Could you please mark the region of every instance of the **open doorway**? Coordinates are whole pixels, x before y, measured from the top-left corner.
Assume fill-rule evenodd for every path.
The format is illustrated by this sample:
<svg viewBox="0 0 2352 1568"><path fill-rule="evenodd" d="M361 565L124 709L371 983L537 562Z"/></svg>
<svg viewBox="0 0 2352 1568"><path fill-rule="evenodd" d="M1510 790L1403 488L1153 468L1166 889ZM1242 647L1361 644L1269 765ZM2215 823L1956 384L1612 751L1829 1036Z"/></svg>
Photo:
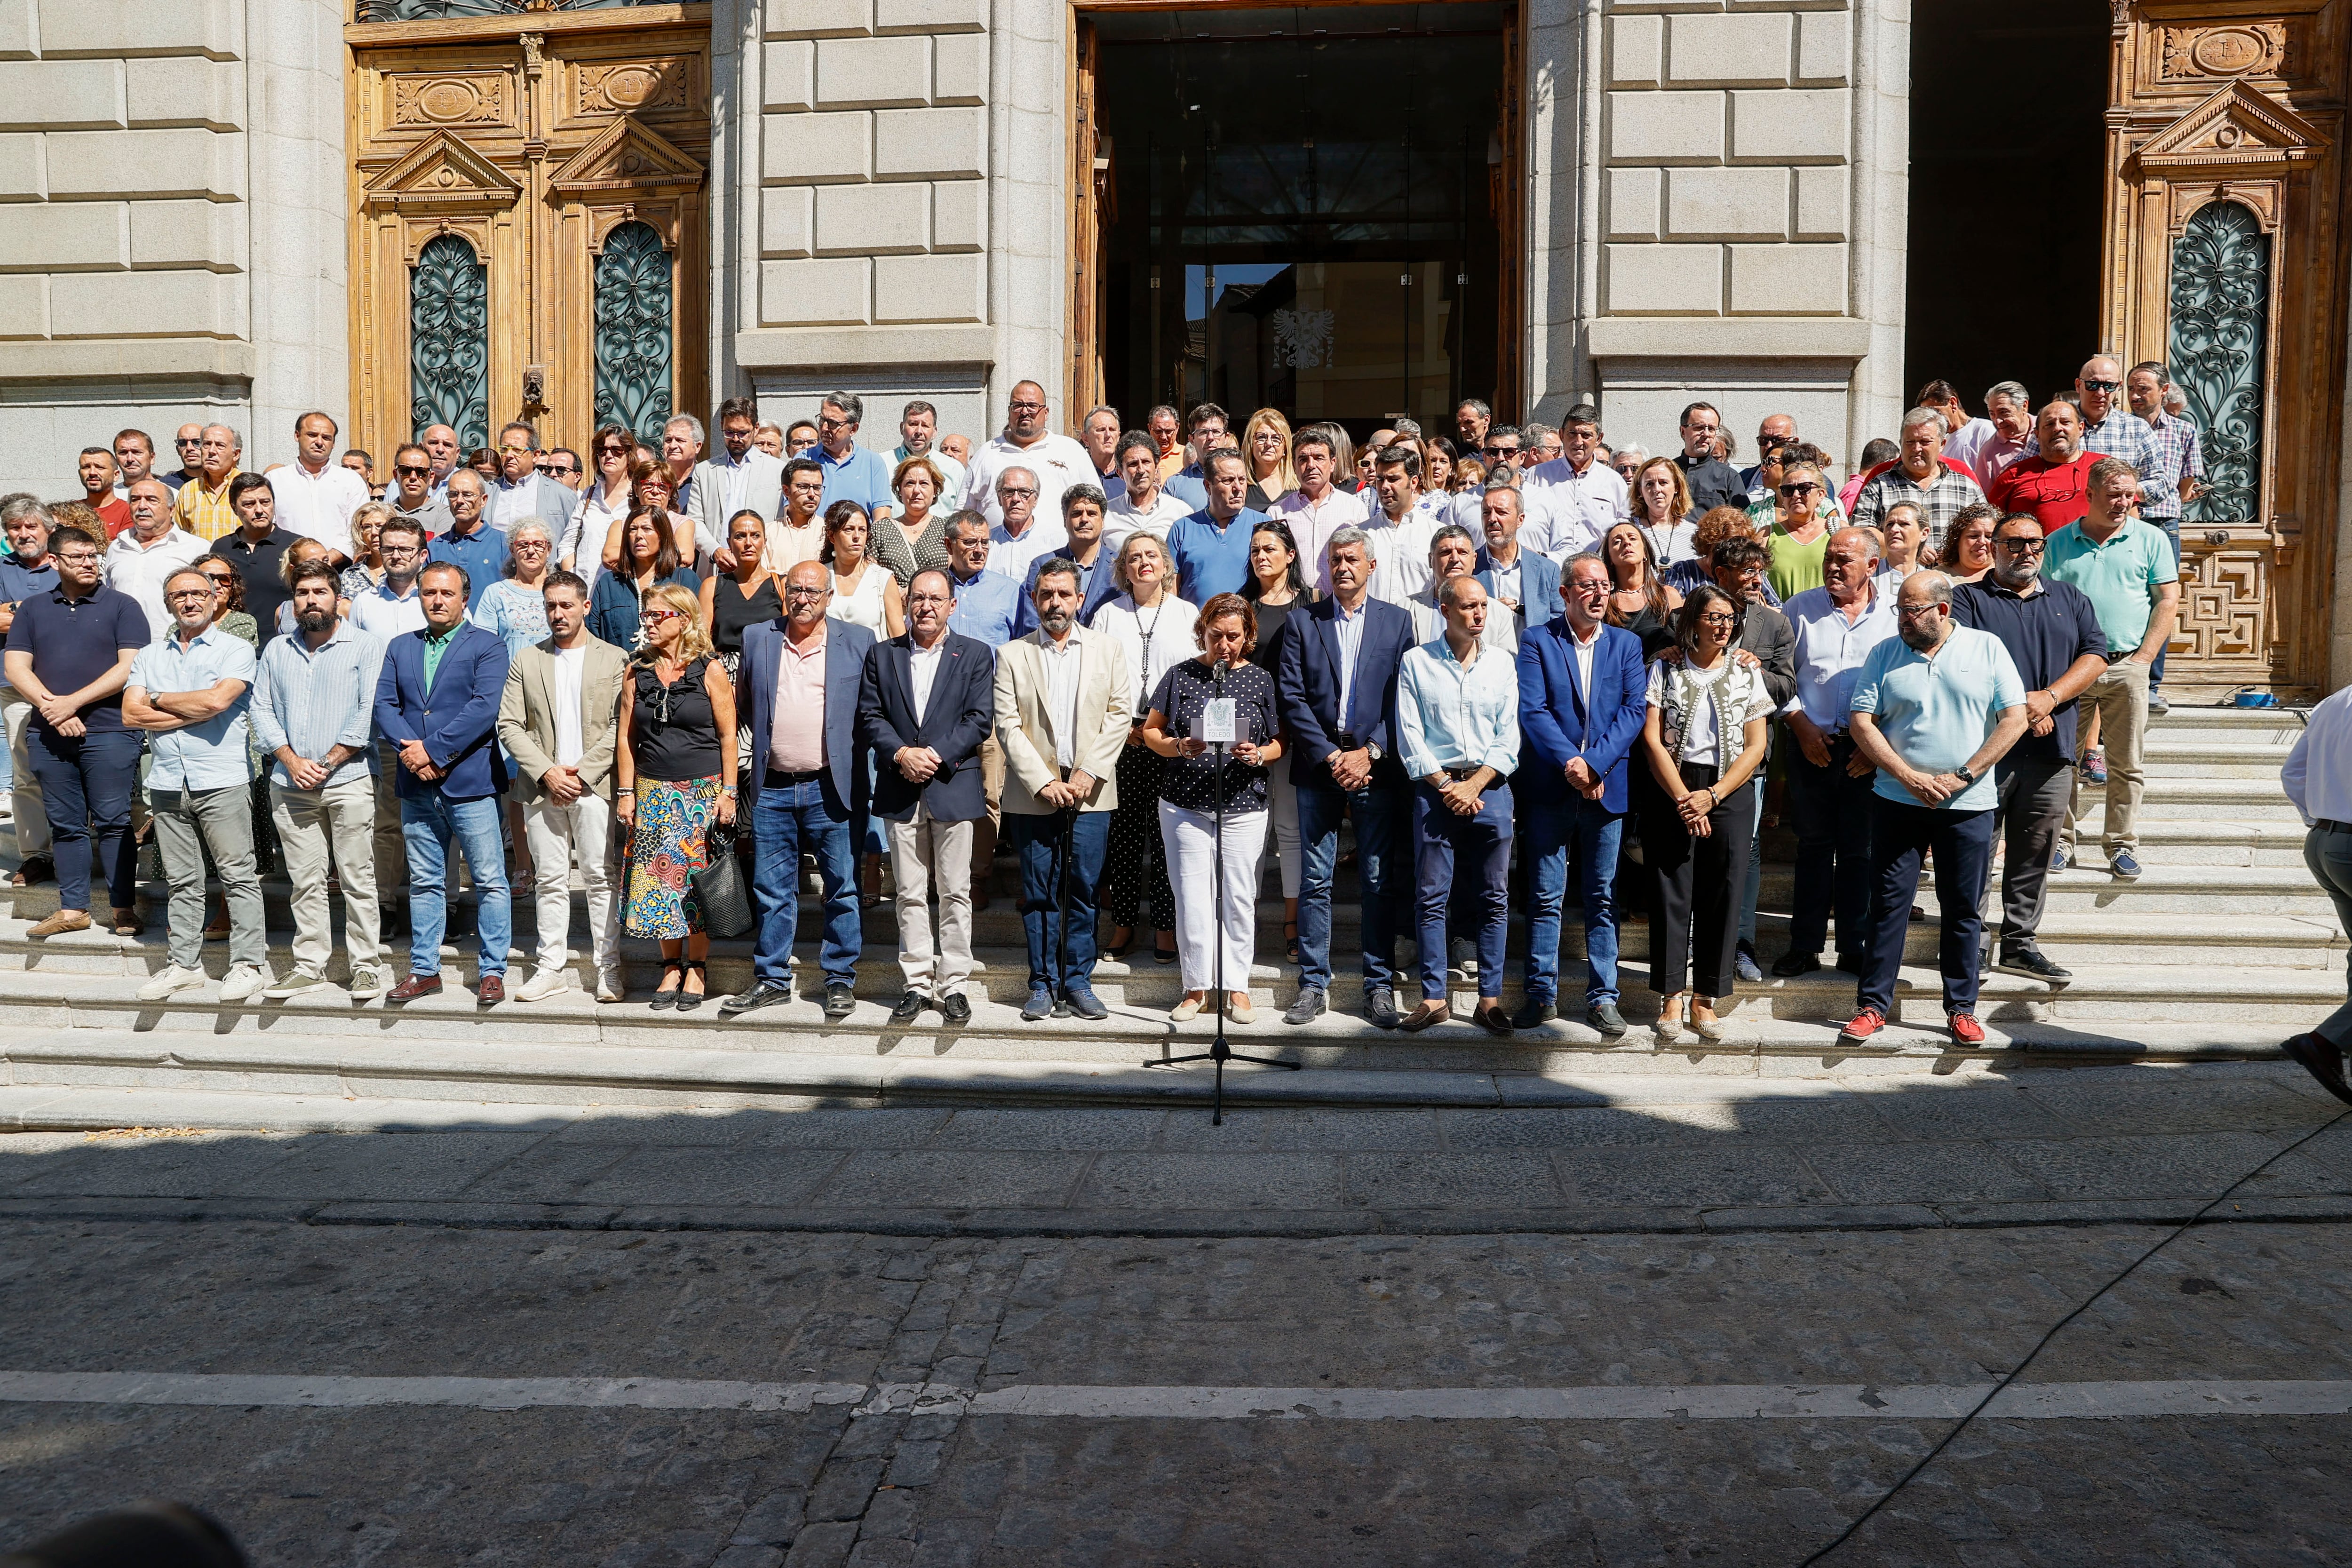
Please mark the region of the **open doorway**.
<svg viewBox="0 0 2352 1568"><path fill-rule="evenodd" d="M1236 414L1270 404L1296 422L1333 419L1360 435L1401 414L1443 428L1461 395L1491 396L1497 373L1501 82L1508 5L1473 4L1095 13L1095 100L1108 170L1101 208L1101 358L1106 400L1125 409L1215 401Z"/></svg>
<svg viewBox="0 0 2352 1568"><path fill-rule="evenodd" d="M1936 377L1951 380L1975 412L1986 388L2001 380L2021 381L2038 401L2069 386L2081 363L2100 347L2101 236L2110 13L2105 0L1913 0L1905 395Z"/></svg>

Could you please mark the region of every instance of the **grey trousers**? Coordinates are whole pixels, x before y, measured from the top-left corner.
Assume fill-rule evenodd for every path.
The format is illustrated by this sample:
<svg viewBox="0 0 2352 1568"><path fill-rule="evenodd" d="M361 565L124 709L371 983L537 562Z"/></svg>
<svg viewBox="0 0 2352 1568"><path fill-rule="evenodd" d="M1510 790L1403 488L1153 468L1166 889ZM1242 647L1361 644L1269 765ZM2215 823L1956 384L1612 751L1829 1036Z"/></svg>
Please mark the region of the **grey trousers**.
<svg viewBox="0 0 2352 1568"><path fill-rule="evenodd" d="M2044 911L2049 863L2061 832L2068 823L2075 773L2067 760L2032 758L2000 764L1998 771L1998 809L2004 837L2000 951L2002 955L2034 948L2037 928Z"/></svg>
<svg viewBox="0 0 2352 1568"><path fill-rule="evenodd" d="M0 721L5 721L5 734L14 771L12 791L15 837L20 858L50 852L52 840L38 778L32 769L25 738L29 720L36 710L30 701L8 687L0 687Z"/></svg>
<svg viewBox="0 0 2352 1568"><path fill-rule="evenodd" d="M2347 931L2352 931L2352 830L2341 826L2311 827L2306 836L2305 853L2307 868L2333 901L2339 921ZM2315 1028L2320 1037L2340 1049L2352 1051L2352 973L2347 973L2347 1001Z"/></svg>
<svg viewBox="0 0 2352 1568"><path fill-rule="evenodd" d="M149 790L151 815L169 891L169 958L180 968L202 969L206 898L205 850L208 847L220 877L231 921L231 963L268 970L265 908L257 870L252 826L251 785L246 784L208 791Z"/></svg>

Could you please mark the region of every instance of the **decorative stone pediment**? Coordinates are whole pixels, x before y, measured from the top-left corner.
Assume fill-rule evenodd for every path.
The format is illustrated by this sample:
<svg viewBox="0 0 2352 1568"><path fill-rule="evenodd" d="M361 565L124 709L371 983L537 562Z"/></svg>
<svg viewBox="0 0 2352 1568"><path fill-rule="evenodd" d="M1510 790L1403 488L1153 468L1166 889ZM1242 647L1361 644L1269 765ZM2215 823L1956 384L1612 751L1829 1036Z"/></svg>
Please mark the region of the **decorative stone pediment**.
<svg viewBox="0 0 2352 1568"><path fill-rule="evenodd" d="M2227 170L2238 172L2316 160L2326 149L2326 138L2311 123L2269 96L2238 80L2223 87L2141 146L2134 155L2137 163L2147 171Z"/></svg>
<svg viewBox="0 0 2352 1568"><path fill-rule="evenodd" d="M604 193L654 194L698 189L705 178L704 165L662 136L634 120L622 120L596 136L550 177L550 187L569 196L592 197Z"/></svg>
<svg viewBox="0 0 2352 1568"><path fill-rule="evenodd" d="M415 211L457 210L509 206L520 194L520 184L455 134L445 132L433 136L388 168L365 188L365 201L371 207Z"/></svg>

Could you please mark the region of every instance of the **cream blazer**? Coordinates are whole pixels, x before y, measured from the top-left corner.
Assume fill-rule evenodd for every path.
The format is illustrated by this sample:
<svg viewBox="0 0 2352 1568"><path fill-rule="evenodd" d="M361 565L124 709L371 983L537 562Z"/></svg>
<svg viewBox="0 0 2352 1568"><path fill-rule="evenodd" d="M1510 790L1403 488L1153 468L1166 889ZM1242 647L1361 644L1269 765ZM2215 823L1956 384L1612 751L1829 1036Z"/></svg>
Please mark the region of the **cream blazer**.
<svg viewBox="0 0 2352 1568"><path fill-rule="evenodd" d="M1060 777L1055 760L1059 750L1050 714L1042 629L1007 644L998 651L994 682L995 735L1007 762L1001 809L1018 815L1050 815L1053 809L1037 798L1037 790ZM1079 626L1071 633L1079 644L1078 733L1073 740L1074 767L1096 780L1094 790L1079 809L1087 812L1111 811L1118 805L1115 770L1133 720L1132 680L1122 648L1111 635Z"/></svg>
<svg viewBox="0 0 2352 1568"><path fill-rule="evenodd" d="M551 639L520 649L510 665L497 723L498 737L514 760L516 775L509 787L514 796L526 805L538 804L545 795L544 773L555 765L552 691L554 662ZM578 769L584 788L610 802L614 795L618 703L627 656L615 646L592 637L587 639L582 683L582 739L584 752Z"/></svg>

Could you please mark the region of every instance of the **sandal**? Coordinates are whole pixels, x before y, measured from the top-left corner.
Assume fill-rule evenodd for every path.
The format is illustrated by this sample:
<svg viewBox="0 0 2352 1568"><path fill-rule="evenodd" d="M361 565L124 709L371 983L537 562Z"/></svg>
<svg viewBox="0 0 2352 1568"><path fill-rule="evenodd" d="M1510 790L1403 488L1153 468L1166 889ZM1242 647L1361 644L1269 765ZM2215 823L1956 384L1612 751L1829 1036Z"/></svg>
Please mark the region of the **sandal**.
<svg viewBox="0 0 2352 1568"><path fill-rule="evenodd" d="M706 1000L707 980L707 963L703 961L686 961L682 965L681 984L674 1005L677 1011L688 1012L698 1009ZM684 989L684 977L689 973L699 979L706 989L688 992Z"/></svg>
<svg viewBox="0 0 2352 1568"><path fill-rule="evenodd" d="M678 1006L683 981L684 963L675 960L664 960L663 964L663 983L651 1000L649 1005L653 1010L669 1010ZM673 973L677 973L680 984L672 987L668 983Z"/></svg>

